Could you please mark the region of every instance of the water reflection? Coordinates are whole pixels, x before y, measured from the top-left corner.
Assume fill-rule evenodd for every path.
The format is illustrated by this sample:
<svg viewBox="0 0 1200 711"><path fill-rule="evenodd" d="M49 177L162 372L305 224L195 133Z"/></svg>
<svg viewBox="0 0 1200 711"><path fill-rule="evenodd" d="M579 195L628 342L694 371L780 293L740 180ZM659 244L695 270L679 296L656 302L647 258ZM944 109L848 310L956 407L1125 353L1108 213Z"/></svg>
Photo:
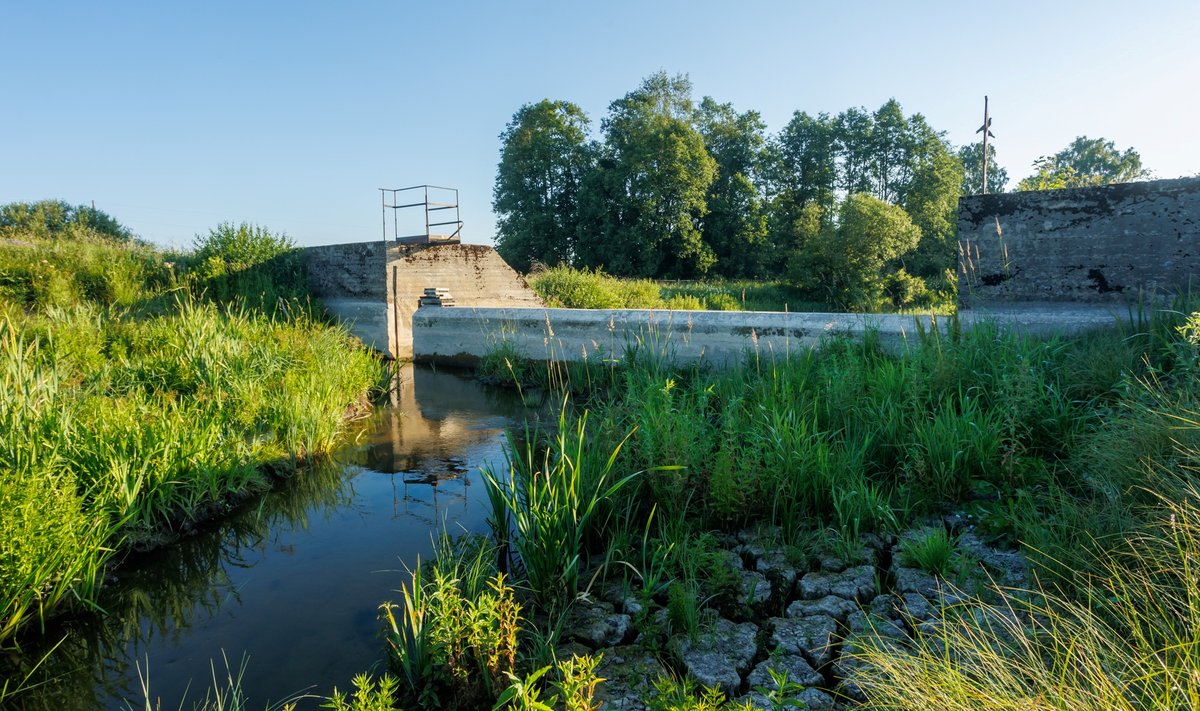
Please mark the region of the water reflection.
<svg viewBox="0 0 1200 711"><path fill-rule="evenodd" d="M357 444L340 451L333 462L306 470L209 531L155 553L139 557L117 571L101 602L107 613L59 621L40 639L26 640L24 654L0 659L0 676L22 679L43 654L61 640L30 680L40 686L14 699L14 707L36 709L124 708L124 698L140 706L142 694L137 670L149 661L151 695L169 709L200 698L210 682L210 660L223 675L222 651L235 669L243 655L249 656L244 688L256 707L307 689L326 695L335 683L341 687L381 656L376 609L404 581L404 566L430 554L432 529L483 531L487 504L477 467L501 459L505 430L533 414L510 392L486 388L459 374L409 367L400 372L390 403L362 425Z"/></svg>

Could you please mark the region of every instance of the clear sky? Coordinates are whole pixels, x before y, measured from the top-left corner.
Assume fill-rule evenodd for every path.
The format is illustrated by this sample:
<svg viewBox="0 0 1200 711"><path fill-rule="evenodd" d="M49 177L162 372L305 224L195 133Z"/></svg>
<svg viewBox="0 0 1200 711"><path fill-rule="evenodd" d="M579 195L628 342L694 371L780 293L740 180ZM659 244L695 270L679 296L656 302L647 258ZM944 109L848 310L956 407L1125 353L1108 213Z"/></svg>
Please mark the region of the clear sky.
<svg viewBox="0 0 1200 711"><path fill-rule="evenodd" d="M567 2L58 2L7 2L0 16L0 69L4 76L0 118L0 203L55 198L97 205L152 242L182 245L221 221L251 221L288 234L304 245L380 238L379 188L431 183L460 187L466 242L489 243L495 229L490 200L502 129L520 105L546 98L570 100L585 108L597 131L608 106L657 70L690 75L696 94L760 111L773 134L798 110L835 113L853 105L873 109L894 96L908 113L921 112L956 145L972 141L982 118L983 94L990 94L998 157L1014 182L1029 173L1034 158L1060 150L1077 135L1101 136L1141 152L1144 165L1162 179L1200 173L1200 1L912 2Z"/></svg>

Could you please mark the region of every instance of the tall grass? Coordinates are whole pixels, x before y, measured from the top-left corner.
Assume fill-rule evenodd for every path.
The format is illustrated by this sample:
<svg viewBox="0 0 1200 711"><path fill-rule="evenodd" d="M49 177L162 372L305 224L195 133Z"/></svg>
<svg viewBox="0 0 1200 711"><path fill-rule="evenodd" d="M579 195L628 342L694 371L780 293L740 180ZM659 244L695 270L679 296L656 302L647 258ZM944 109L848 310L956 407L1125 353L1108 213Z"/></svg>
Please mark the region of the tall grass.
<svg viewBox="0 0 1200 711"><path fill-rule="evenodd" d="M528 278L531 287L552 306L585 309L653 309L743 311L785 311L802 312L841 311L841 306L814 299L812 295L780 281L736 281L718 280L698 282L658 281L647 279L617 278L601 271L558 266L533 273ZM954 309L954 296L941 294L929 307L920 312L951 313Z"/></svg>
<svg viewBox="0 0 1200 711"><path fill-rule="evenodd" d="M1146 512L1139 532L1122 542L1107 542L1108 555L1095 566L1092 581L1068 595L1052 591L1033 597L1008 590L1003 606L993 607L969 604L947 610L914 651L900 653L887 645L870 646L863 652L860 676L855 679L873 705L882 708L997 709L1194 709L1200 706L1200 591L1196 584L1200 562L1200 489L1194 478L1200 450L1189 451L1190 463L1177 472L1150 476L1158 504Z"/></svg>
<svg viewBox="0 0 1200 711"><path fill-rule="evenodd" d="M1200 537L1200 310L1183 300L1174 312L1147 313L1104 332L1041 340L986 325L965 329L952 317L944 330L921 332L902 355L883 352L877 339L829 340L818 350L747 359L740 367L717 371L675 366L664 358L635 358L606 366L601 385L587 392L587 437L582 418L564 417L550 441L528 436L512 444L509 480L493 475L488 483L499 555L542 607L558 606L580 587L577 570L590 552L622 564L624 587L647 609L659 604L679 630L695 631L703 606L723 606L739 585L704 541L713 528L739 533L755 527L798 560L832 552L847 562L863 554L866 533L896 533L915 522L955 511L975 518L977 534L995 544L1021 546L1033 569L1033 591L989 590L923 627L917 650L885 645L863 651L862 687L872 708L1194 708L1200 701L1200 590L1196 586ZM948 530L904 543L902 560L944 575L972 567ZM583 520L590 493L604 490L577 464L590 458L599 472L647 472L602 498L610 516Z"/></svg>
<svg viewBox="0 0 1200 711"><path fill-rule="evenodd" d="M529 277L530 286L552 306L586 309L653 309L700 310L814 311L828 309L827 305L805 300L800 293L780 282L658 282L648 279L622 279L597 271L560 266L537 272Z"/></svg>
<svg viewBox="0 0 1200 711"><path fill-rule="evenodd" d="M523 446L510 439L508 476L484 469L484 477L493 510L491 520L494 537L503 552L516 552L525 579L538 602L552 608L571 601L579 589L579 572L587 538L598 518L604 514L607 501L634 478L632 474L616 479L613 468L623 443L618 443L607 456L596 451L588 436L586 414L569 425L564 411L560 416L557 430L544 442L535 434L527 433Z"/></svg>
<svg viewBox="0 0 1200 711"><path fill-rule="evenodd" d="M188 271L179 258L126 242L84 236L79 241L22 239L0 244L0 537L0 643L73 599L91 605L105 564L123 547L157 545L171 532L211 514L229 500L267 487L273 471L291 470L298 463L330 452L341 436L347 416L361 408L364 394L381 380L380 365L340 330L320 322L301 309L269 315L242 303L217 303L196 296L205 286L176 273Z"/></svg>

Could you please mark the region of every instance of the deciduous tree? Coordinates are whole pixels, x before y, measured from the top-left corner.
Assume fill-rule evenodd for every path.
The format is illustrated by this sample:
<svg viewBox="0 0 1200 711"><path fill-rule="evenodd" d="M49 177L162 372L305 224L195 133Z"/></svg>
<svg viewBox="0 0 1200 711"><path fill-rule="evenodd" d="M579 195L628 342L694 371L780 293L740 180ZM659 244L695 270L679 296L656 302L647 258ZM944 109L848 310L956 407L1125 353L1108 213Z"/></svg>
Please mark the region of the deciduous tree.
<svg viewBox="0 0 1200 711"><path fill-rule="evenodd" d="M1036 173L1019 182L1017 190L1039 190L1094 186L1132 181L1148 177L1150 172L1142 167L1140 155L1132 147L1119 152L1113 141L1100 138L1090 139L1086 136L1079 136L1067 147L1053 156L1039 158L1034 164Z"/></svg>
<svg viewBox="0 0 1200 711"><path fill-rule="evenodd" d="M807 241L804 249L795 255L791 270L792 281L799 286L822 296L832 302L851 308L872 308L881 301L890 274L898 272L897 258L915 249L922 233L903 209L866 194L859 193L848 196L841 206L836 226L820 230Z"/></svg>
<svg viewBox="0 0 1200 711"><path fill-rule="evenodd" d="M708 212L702 222L702 238L717 259L712 271L724 277L739 278L762 276L766 245L767 221L758 184L765 142L765 125L757 111L737 113L729 103L719 104L710 97L704 97L696 114L696 123L709 154L716 161L717 173L707 192L706 201Z"/></svg>
<svg viewBox="0 0 1200 711"><path fill-rule="evenodd" d="M961 188L962 194L967 195L981 194L983 190L982 156L983 146L981 141L959 147L957 154L962 163L964 172ZM1008 171L999 166L996 160L996 152L994 146L989 142L987 172L989 193L1000 193L1004 191L1009 181Z"/></svg>
<svg viewBox="0 0 1200 711"><path fill-rule="evenodd" d="M581 203L581 224L577 246L581 263L623 276L653 277L658 276L693 277L705 274L717 258L702 238L700 222L707 212L706 196L718 170L693 122L694 110L690 82L685 75L670 77L662 71L647 78L639 88L612 103L602 125L605 140L599 165L586 183Z"/></svg>
<svg viewBox="0 0 1200 711"><path fill-rule="evenodd" d="M493 195L493 208L497 214L496 250L518 270L527 271L534 262L549 264L574 263L576 256L576 237L579 231L579 192L586 176L592 171L595 149L587 140L589 118L575 103L547 100L520 107L500 136L502 148Z"/></svg>

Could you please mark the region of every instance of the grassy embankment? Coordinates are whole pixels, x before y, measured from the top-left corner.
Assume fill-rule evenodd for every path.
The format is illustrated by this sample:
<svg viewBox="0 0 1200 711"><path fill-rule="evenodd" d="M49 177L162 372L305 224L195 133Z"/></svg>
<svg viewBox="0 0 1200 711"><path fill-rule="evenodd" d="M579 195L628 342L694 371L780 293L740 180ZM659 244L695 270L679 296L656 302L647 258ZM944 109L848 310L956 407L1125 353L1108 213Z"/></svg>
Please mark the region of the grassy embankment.
<svg viewBox="0 0 1200 711"><path fill-rule="evenodd" d="M196 252L172 256L131 240L71 224L56 231L10 228L0 232L0 645L61 609L93 606L105 565L128 548L158 545L249 494L267 489L275 476L295 470L297 463L325 454L337 444L347 419L369 406L366 393L381 382L381 365L340 330L312 316L304 298L303 271L288 241L255 227L223 225L198 241Z"/></svg>
<svg viewBox="0 0 1200 711"><path fill-rule="evenodd" d="M782 281L749 281L660 282L649 279L619 278L597 271L560 266L537 271L527 277L530 286L552 306L587 309L664 309L679 310L837 312L845 310L842 306L829 304ZM951 313L954 307L953 296L930 292L928 305L901 309L907 313ZM894 306L879 304L879 309L896 310Z"/></svg>
<svg viewBox="0 0 1200 711"><path fill-rule="evenodd" d="M1200 411L1196 400L1200 360L1200 314L1191 306L1097 334L1042 341L982 328L923 337L905 356L889 356L870 343L830 342L825 349L780 360L752 359L739 369L717 373L670 366L654 353L597 370L549 368L548 383L587 392L590 415L566 418L555 434L512 443L511 478L489 476L493 537L447 548L404 592L404 605L388 608L392 673L386 693L364 694L363 701L427 708L473 708L500 698L516 708L588 708L596 659L558 655L567 612L582 592L615 582L643 606L634 620L651 652L670 658L654 641L655 610L665 610L670 630L696 635L712 611L745 606L715 547L727 532L760 527L795 564L833 555L853 558L872 535L891 536L946 512L963 512L992 545L1019 547L1032 564L1031 590L994 589L952 539L934 534L906 545L904 555L972 592L963 602L942 608L927 635L902 648L888 642L862 649L854 680L875 708L1194 708L1200 699L1200 595L1194 583L1200 556ZM663 680L649 696L649 708L732 709L715 691L695 696L684 681Z"/></svg>

